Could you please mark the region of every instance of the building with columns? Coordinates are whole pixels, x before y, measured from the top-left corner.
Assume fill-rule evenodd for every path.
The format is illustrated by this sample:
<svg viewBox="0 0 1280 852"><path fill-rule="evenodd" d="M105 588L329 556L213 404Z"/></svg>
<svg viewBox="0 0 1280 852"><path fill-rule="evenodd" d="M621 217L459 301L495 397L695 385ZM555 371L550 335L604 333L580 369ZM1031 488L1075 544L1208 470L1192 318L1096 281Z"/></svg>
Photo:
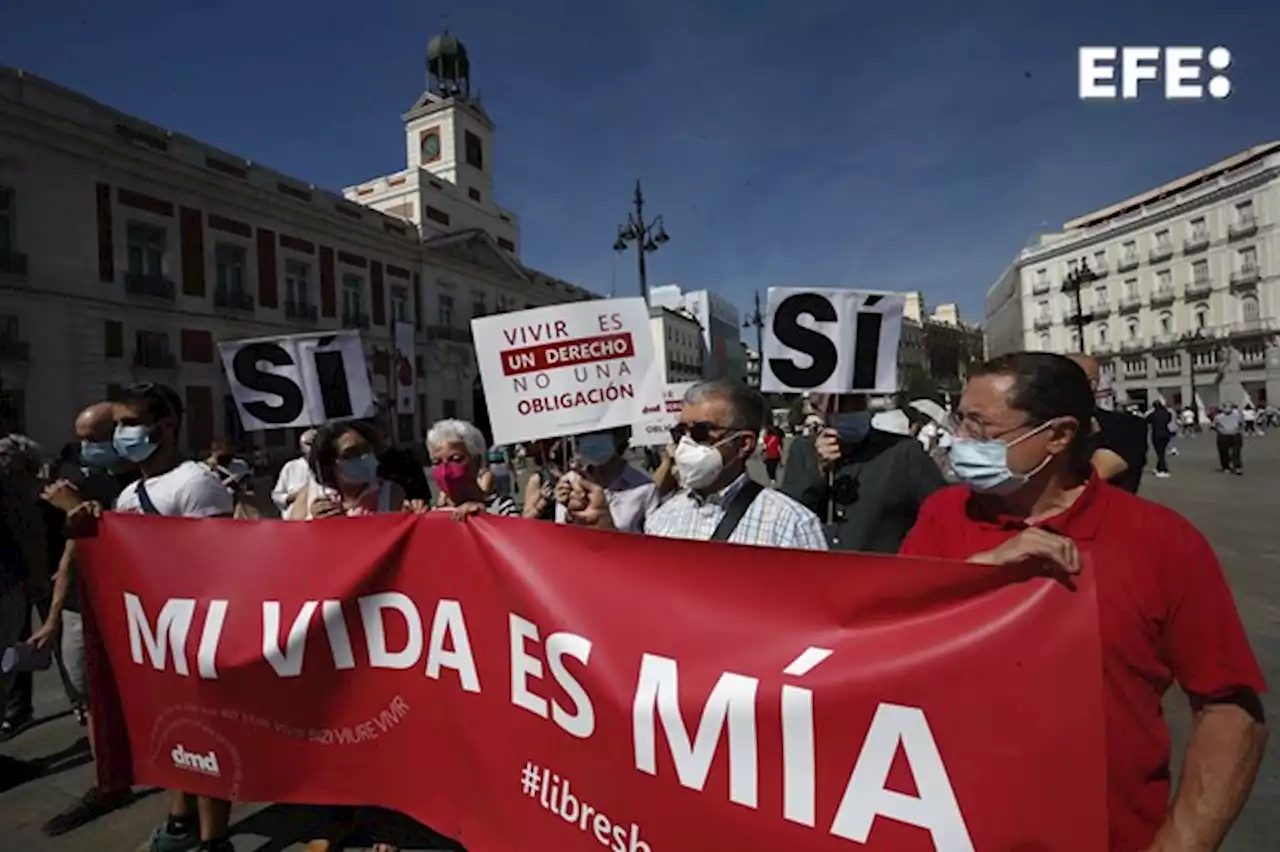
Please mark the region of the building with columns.
<svg viewBox="0 0 1280 852"><path fill-rule="evenodd" d="M1156 188L1065 223L1060 231L1039 236L1023 249L988 292L986 334L991 355L1024 349L1063 352L1083 350L1099 358L1119 400L1143 406L1158 398L1175 407L1195 404L1200 412L1223 401L1280 402L1280 198L1280 141L1256 146Z"/></svg>
<svg viewBox="0 0 1280 852"><path fill-rule="evenodd" d="M470 333L471 317L593 297L588 291L525 266L519 260L518 219L493 202L491 122L471 92L464 45L446 34L429 44L427 89L405 116L409 168L336 193L124 113L26 72L0 67L0 431L23 431L52 448L70 439L72 418L80 408L138 380L172 385L186 402L185 445L198 453L219 437L291 452L294 437L283 430L243 436L216 349L219 341L343 328L361 330L376 395L391 399L392 326L397 319L415 325L416 411L411 415L382 415L384 428L402 442L417 441L430 421L449 415L487 424Z"/></svg>

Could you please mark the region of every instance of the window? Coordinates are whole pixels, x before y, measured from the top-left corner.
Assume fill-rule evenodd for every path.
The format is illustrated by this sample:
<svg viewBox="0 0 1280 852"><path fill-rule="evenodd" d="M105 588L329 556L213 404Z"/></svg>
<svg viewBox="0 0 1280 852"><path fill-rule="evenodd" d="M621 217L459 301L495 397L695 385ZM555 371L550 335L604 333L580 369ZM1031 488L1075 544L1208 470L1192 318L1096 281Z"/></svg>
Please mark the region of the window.
<svg viewBox="0 0 1280 852"><path fill-rule="evenodd" d="M1108 339L1109 329L1107 323L1102 323L1097 326L1097 333L1098 343L1105 346L1109 343Z"/></svg>
<svg viewBox="0 0 1280 852"><path fill-rule="evenodd" d="M1094 270L1103 270L1106 266L1106 251L1099 251L1094 253L1093 258L1093 266Z"/></svg>
<svg viewBox="0 0 1280 852"><path fill-rule="evenodd" d="M147 330L138 330L135 334L135 343L137 351L144 354L147 361L159 362L167 359L169 355L169 338L167 333Z"/></svg>
<svg viewBox="0 0 1280 852"><path fill-rule="evenodd" d="M405 287L401 286L391 286L390 292L391 318L393 322L409 322L408 301L408 293Z"/></svg>
<svg viewBox="0 0 1280 852"><path fill-rule="evenodd" d="M1082 350L1080 334L1077 329L1071 332L1071 350L1074 352L1078 352Z"/></svg>
<svg viewBox="0 0 1280 852"><path fill-rule="evenodd" d="M1037 272L1037 279L1036 283L1039 285L1048 285L1047 269L1039 269Z"/></svg>
<svg viewBox="0 0 1280 852"><path fill-rule="evenodd" d="M473 188L468 188L468 195L470 199L477 202L481 202L482 198L479 189Z"/></svg>
<svg viewBox="0 0 1280 852"><path fill-rule="evenodd" d="M207 363L213 363L215 350L212 333L206 330L192 329L182 329L180 335L180 352L181 358L184 362Z"/></svg>
<svg viewBox="0 0 1280 852"><path fill-rule="evenodd" d="M441 326L448 327L452 326L452 320L454 307L453 296L441 294L438 298L438 322Z"/></svg>
<svg viewBox="0 0 1280 852"><path fill-rule="evenodd" d="M1235 209L1236 221L1236 225L1242 227L1251 225L1254 221L1254 206L1252 200L1246 200L1236 204Z"/></svg>
<svg viewBox="0 0 1280 852"><path fill-rule="evenodd" d="M1068 274L1075 273L1079 271L1080 261L1077 259L1072 259L1068 261L1067 266Z"/></svg>
<svg viewBox="0 0 1280 852"><path fill-rule="evenodd" d="M1131 341L1136 341L1139 337L1139 320L1132 318L1126 323L1127 338Z"/></svg>
<svg viewBox="0 0 1280 852"><path fill-rule="evenodd" d="M1135 278L1125 280L1124 285L1124 295L1125 299L1137 299L1139 295L1138 292L1138 280Z"/></svg>
<svg viewBox="0 0 1280 852"><path fill-rule="evenodd" d="M1105 284L1095 284L1094 289L1095 297L1095 301L1097 304L1104 305L1108 303L1108 292Z"/></svg>
<svg viewBox="0 0 1280 852"><path fill-rule="evenodd" d="M1166 249L1170 247L1170 231L1167 229L1162 229L1155 233L1156 246L1158 250L1162 249Z"/></svg>
<svg viewBox="0 0 1280 852"><path fill-rule="evenodd" d="M164 273L164 260L166 248L166 231L162 228L143 223L129 222L127 228L127 244L128 270L132 275L150 278L161 278Z"/></svg>
<svg viewBox="0 0 1280 852"><path fill-rule="evenodd" d="M457 417L457 404L455 400L449 399L444 399L442 402L442 411L444 419L452 419Z"/></svg>
<svg viewBox="0 0 1280 852"><path fill-rule="evenodd" d="M1050 336L1046 333L1040 335L1039 342L1040 350L1046 352L1051 350Z"/></svg>
<svg viewBox="0 0 1280 852"><path fill-rule="evenodd" d="M1207 260L1197 260L1192 265L1193 279L1195 283L1200 284L1208 283L1208 264Z"/></svg>
<svg viewBox="0 0 1280 852"><path fill-rule="evenodd" d="M487 301L487 294L483 291L475 291L473 294L473 303L472 318L484 317L488 314Z"/></svg>
<svg viewBox="0 0 1280 852"><path fill-rule="evenodd" d="M359 275L348 273L343 275L342 282L342 310L344 319L356 319L364 315L363 296L363 280Z"/></svg>
<svg viewBox="0 0 1280 852"><path fill-rule="evenodd" d="M484 168L483 146L481 138L471 131L464 131L465 163L470 166L480 170Z"/></svg>
<svg viewBox="0 0 1280 852"><path fill-rule="evenodd" d="M1239 250L1238 255L1238 263L1241 271L1249 272L1256 268L1257 262L1257 254L1256 247L1252 246L1248 246Z"/></svg>
<svg viewBox="0 0 1280 852"><path fill-rule="evenodd" d="M1204 304L1196 305L1194 312L1195 329L1202 330L1208 327L1210 318L1210 314L1208 306Z"/></svg>
<svg viewBox="0 0 1280 852"><path fill-rule="evenodd" d="M285 274L286 303L297 306L310 305L309 287L310 265L302 261L290 258L285 260L284 270Z"/></svg>
<svg viewBox="0 0 1280 852"><path fill-rule="evenodd" d="M243 246L225 243L219 243L215 245L216 287L218 291L228 294L245 292L246 251Z"/></svg>
<svg viewBox="0 0 1280 852"><path fill-rule="evenodd" d="M1172 313L1168 312L1161 312L1159 319L1159 324L1161 335L1171 335L1174 330Z"/></svg>
<svg viewBox="0 0 1280 852"><path fill-rule="evenodd" d="M116 320L106 320L104 326L104 355L108 358L118 358L124 355L123 323Z"/></svg>
<svg viewBox="0 0 1280 852"><path fill-rule="evenodd" d="M1125 262L1137 262L1137 246L1136 241L1128 241L1124 243L1122 248L1123 258Z"/></svg>
<svg viewBox="0 0 1280 852"><path fill-rule="evenodd" d="M1166 268L1157 272L1157 284L1159 292L1169 292L1172 288L1172 272Z"/></svg>
<svg viewBox="0 0 1280 852"><path fill-rule="evenodd" d="M442 225L448 226L451 220L449 214L427 204L425 208L425 214L426 218Z"/></svg>
<svg viewBox="0 0 1280 852"><path fill-rule="evenodd" d="M1242 318L1247 322L1259 320L1259 303L1256 297L1249 295L1241 299L1241 308Z"/></svg>
<svg viewBox="0 0 1280 852"><path fill-rule="evenodd" d="M11 188L0 186L0 254L6 254L15 250L16 244L15 203L15 193Z"/></svg>
<svg viewBox="0 0 1280 852"><path fill-rule="evenodd" d="M1048 320L1051 318L1050 305L1049 300L1043 300L1039 302L1039 310L1038 319L1044 320Z"/></svg>
<svg viewBox="0 0 1280 852"><path fill-rule="evenodd" d="M1208 239L1208 232L1205 217L1197 217L1189 221L1189 225L1191 232L1191 238L1194 242Z"/></svg>

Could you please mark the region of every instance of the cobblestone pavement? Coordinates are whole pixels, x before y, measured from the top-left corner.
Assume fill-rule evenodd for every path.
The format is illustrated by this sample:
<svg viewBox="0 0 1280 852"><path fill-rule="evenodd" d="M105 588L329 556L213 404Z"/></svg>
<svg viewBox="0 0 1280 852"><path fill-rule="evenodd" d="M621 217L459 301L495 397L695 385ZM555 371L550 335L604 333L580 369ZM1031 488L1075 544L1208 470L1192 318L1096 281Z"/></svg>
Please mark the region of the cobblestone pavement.
<svg viewBox="0 0 1280 852"><path fill-rule="evenodd" d="M1179 509L1209 537L1224 563L1242 615L1270 683L1280 683L1280 529L1277 525L1277 498L1280 494L1280 435L1245 440L1245 476L1217 473L1211 435L1184 439L1182 452L1171 460L1171 479L1144 478L1143 495ZM78 831L53 839L43 838L38 826L88 788L93 775L82 730L70 715L56 677L45 673L37 681L36 712L42 723L0 747L0 761L6 757L30 761L43 775L0 793L0 849L31 852L133 852L165 813L163 795L141 795L133 804ZM316 812L298 808L244 805L237 808L235 845L239 852L296 850L317 818ZM1225 848L1230 852L1272 852L1280 825L1280 747L1272 742L1253 796ZM1188 720L1185 700L1175 689L1166 704L1178 751L1184 741ZM406 842L406 849L446 849L444 842L422 833Z"/></svg>

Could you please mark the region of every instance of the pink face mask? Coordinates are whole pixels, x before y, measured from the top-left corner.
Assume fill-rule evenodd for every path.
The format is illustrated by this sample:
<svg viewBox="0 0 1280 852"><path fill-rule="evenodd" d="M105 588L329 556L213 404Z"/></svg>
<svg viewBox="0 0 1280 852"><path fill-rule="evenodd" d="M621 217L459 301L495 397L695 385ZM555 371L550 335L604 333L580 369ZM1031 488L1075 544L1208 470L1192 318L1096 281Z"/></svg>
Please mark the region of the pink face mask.
<svg viewBox="0 0 1280 852"><path fill-rule="evenodd" d="M450 461L436 464L432 468L433 479L439 489L446 494L451 496L461 491L468 477L468 467L465 462Z"/></svg>

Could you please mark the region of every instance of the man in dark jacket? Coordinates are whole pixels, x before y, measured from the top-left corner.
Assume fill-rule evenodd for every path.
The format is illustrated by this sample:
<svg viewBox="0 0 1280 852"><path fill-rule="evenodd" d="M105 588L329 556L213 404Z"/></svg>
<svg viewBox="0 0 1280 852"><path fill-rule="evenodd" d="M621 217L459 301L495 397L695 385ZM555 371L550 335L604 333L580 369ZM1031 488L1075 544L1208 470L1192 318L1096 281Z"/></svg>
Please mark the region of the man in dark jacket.
<svg viewBox="0 0 1280 852"><path fill-rule="evenodd" d="M1156 470L1155 475L1159 478L1166 478L1170 475L1167 466L1166 454L1174 434L1172 425L1174 417L1161 400L1156 400L1146 418L1150 433L1150 442L1156 456Z"/></svg>
<svg viewBox="0 0 1280 852"><path fill-rule="evenodd" d="M826 425L813 440L795 439L786 461L782 490L817 514L827 525L830 547L840 550L885 553L895 553L915 521L920 506L928 496L946 484L942 472L914 438L873 429L865 395L848 395L810 399L816 410L832 404Z"/></svg>

